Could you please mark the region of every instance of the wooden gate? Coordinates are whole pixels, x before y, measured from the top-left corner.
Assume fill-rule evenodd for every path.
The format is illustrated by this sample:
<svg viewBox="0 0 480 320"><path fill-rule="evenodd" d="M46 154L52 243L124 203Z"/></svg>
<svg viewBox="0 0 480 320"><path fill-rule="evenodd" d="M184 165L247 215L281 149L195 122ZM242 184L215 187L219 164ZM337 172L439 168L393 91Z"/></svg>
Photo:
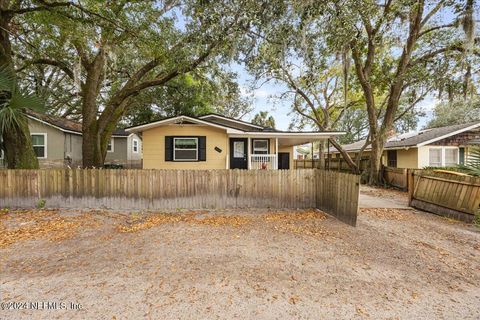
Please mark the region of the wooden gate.
<svg viewBox="0 0 480 320"><path fill-rule="evenodd" d="M444 216L468 222L472 222L476 214L479 214L480 198L480 178L468 176L459 176L429 172L415 171L411 170L409 176L409 200L410 206Z"/></svg>

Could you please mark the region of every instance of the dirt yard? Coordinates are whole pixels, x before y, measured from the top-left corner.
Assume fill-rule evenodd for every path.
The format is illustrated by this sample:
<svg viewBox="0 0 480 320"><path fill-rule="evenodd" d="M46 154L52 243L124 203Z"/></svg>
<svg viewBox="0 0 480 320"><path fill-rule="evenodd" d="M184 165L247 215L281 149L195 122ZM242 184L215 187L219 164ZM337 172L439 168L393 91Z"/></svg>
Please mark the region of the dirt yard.
<svg viewBox="0 0 480 320"><path fill-rule="evenodd" d="M410 210L362 208L355 229L317 211L279 211L237 210L209 212L203 211L166 213L124 213L105 211L0 211L0 319L480 319L480 229L426 213Z"/></svg>

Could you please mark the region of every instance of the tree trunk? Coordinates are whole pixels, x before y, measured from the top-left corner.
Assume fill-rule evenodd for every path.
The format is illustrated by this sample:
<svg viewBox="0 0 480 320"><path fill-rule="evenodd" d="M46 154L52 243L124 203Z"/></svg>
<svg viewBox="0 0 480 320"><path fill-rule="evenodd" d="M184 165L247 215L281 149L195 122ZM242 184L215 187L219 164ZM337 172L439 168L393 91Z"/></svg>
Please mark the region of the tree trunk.
<svg viewBox="0 0 480 320"><path fill-rule="evenodd" d="M369 178L368 183L371 185L381 185L383 182L382 169L381 171L382 161L382 156L384 148L384 142L383 135L378 135L372 139L371 150L369 162Z"/></svg>
<svg viewBox="0 0 480 320"><path fill-rule="evenodd" d="M99 122L97 118L98 108L97 101L102 83L104 72L105 52L103 48L100 48L99 51L91 63L81 62L86 71L86 78L85 83L82 87L82 94L83 98L82 109L82 162L84 168L96 168L103 167L105 155L102 155L102 150L100 141L101 133L99 129Z"/></svg>
<svg viewBox="0 0 480 320"><path fill-rule="evenodd" d="M39 162L33 149L27 122L26 121L20 126L14 126L12 130L5 131L2 135L6 161L8 169L39 169Z"/></svg>
<svg viewBox="0 0 480 320"><path fill-rule="evenodd" d="M327 141L325 140L323 140L319 142L319 163L318 168L321 169L325 169L325 156L327 149Z"/></svg>
<svg viewBox="0 0 480 320"><path fill-rule="evenodd" d="M5 151L5 156L7 163L7 167L11 169L36 169L39 167L38 160L32 146L27 120L26 118L20 126L14 124L13 129L1 133L3 138L3 147ZM12 17L11 13L6 13L8 3L4 1L0 1L0 67L13 68L11 44L8 31L10 28L10 24ZM5 93L0 92L0 100L5 100Z"/></svg>

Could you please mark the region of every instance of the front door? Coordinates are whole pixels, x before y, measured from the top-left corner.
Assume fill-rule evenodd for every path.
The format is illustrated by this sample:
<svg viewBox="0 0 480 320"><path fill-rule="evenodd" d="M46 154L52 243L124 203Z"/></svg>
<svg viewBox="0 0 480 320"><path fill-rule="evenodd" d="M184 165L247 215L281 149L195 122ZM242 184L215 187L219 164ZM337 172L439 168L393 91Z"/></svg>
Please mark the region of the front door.
<svg viewBox="0 0 480 320"><path fill-rule="evenodd" d="M230 169L248 169L248 162L247 145L248 143L247 138L230 138Z"/></svg>
<svg viewBox="0 0 480 320"><path fill-rule="evenodd" d="M290 161L289 157L291 155L287 152L279 152L278 155L278 169L290 169L289 163L290 165Z"/></svg>

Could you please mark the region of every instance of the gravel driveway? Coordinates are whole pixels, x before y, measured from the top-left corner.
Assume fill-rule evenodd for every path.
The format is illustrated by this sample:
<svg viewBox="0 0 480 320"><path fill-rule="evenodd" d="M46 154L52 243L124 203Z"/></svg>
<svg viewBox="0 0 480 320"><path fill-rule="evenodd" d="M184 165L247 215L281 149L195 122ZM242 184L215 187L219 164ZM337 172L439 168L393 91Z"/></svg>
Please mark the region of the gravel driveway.
<svg viewBox="0 0 480 320"><path fill-rule="evenodd" d="M415 319L480 319L480 229L433 215L411 210L363 208L360 213L357 228L352 228L318 211L289 211L247 210L176 212L172 214L58 211L41 210L0 214L0 300L2 304L0 319Z"/></svg>

